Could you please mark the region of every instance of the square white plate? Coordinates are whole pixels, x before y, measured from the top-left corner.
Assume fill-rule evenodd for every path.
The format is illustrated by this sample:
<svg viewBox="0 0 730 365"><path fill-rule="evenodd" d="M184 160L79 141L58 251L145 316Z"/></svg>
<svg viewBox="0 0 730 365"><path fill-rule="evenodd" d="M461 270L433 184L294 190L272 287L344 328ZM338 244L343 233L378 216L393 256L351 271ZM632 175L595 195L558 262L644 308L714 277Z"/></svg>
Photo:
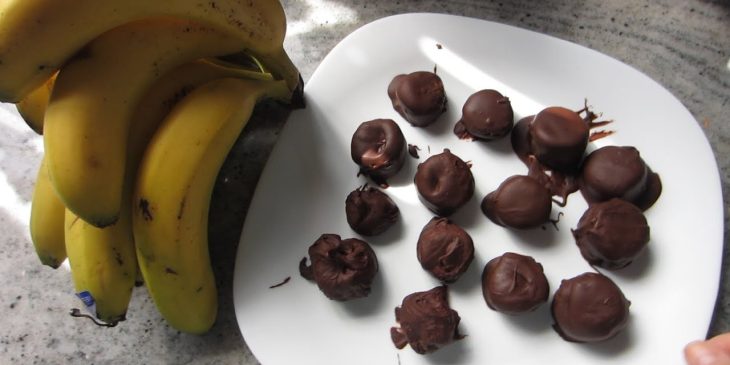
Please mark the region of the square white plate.
<svg viewBox="0 0 730 365"><path fill-rule="evenodd" d="M234 299L237 318L245 340L262 364L555 364L683 364L682 349L687 342L703 337L708 329L718 287L722 247L723 210L719 176L711 149L695 120L682 104L660 85L625 64L587 48L541 34L491 22L447 15L409 14L380 19L353 32L330 52L304 88L308 107L292 114L262 174L244 226L234 274ZM582 259L570 233L587 206L579 192L571 195L566 208L553 207L553 215L563 212L557 231L550 225L530 231L512 231L493 224L479 211L480 200L510 175L528 172L512 151L508 138L491 143L461 141L451 132L466 98L477 89L495 88L511 99L517 120L554 104L580 110L585 97L616 133L591 144L590 149L609 144L636 146L652 169L660 175L665 189L656 204L645 213L652 231L648 251L629 267L615 272L601 270L617 283L632 303L629 327L618 336L600 344L579 344L563 341L552 328L548 302L537 311L517 318L490 311L483 300L480 282L481 271L488 260L509 251L530 255L543 264L551 289L551 299L561 280L594 270ZM472 200L451 218L475 239L476 258L464 276L449 288L451 305L462 317L460 329L468 337L425 357L408 348L397 350L389 338L389 328L395 324L394 309L409 293L430 289L440 284L420 267L414 250L419 232L433 215L419 202L412 181L417 164L446 148L472 164L477 188ZM313 283L300 278L297 267L310 245L323 233L339 233L343 238L358 237L345 222L344 201L347 194L366 181L350 158L349 141L359 123L376 118L392 118L401 126L408 143L421 147L420 160L407 157L407 164L385 190L401 208L401 221L379 237L369 238L381 266L370 297L345 303L329 301ZM392 108L385 89L396 74L435 69L445 84L449 109L434 125L425 129L412 128ZM272 289L268 288L290 276L288 284Z"/></svg>

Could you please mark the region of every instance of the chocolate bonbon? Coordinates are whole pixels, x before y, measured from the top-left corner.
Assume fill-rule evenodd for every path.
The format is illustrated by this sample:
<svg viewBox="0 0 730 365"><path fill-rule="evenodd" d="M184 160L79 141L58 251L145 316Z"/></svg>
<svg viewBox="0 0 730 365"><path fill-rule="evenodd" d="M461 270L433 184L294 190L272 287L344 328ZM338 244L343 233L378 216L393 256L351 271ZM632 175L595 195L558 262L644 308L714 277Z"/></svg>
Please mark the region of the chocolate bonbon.
<svg viewBox="0 0 730 365"><path fill-rule="evenodd" d="M440 348L464 337L457 331L461 319L457 312L450 307L447 296L447 286L440 286L424 292L417 292L409 295L404 298L400 307L395 308L395 317L399 326L391 328L390 332L392 341L397 348L402 349L408 343L415 352L421 354L432 353Z"/></svg>
<svg viewBox="0 0 730 365"><path fill-rule="evenodd" d="M533 155L543 164L548 167L559 171L568 172L577 170L585 152L589 136L589 126L575 111L561 107L548 107L539 112L533 119L529 126L530 149Z"/></svg>
<svg viewBox="0 0 730 365"><path fill-rule="evenodd" d="M418 165L414 180L415 185L420 199L425 206L439 216L449 216L466 203L473 195L475 182L469 165L457 156L451 153L449 149L445 149L442 153L431 156L425 161Z"/></svg>
<svg viewBox="0 0 730 365"><path fill-rule="evenodd" d="M661 182L657 174L653 173L641 157L639 151L633 146L605 146L594 151L587 156L582 168L579 182L581 192L589 204L608 200L612 198L619 198L630 202L645 210L652 206L661 193Z"/></svg>
<svg viewBox="0 0 730 365"><path fill-rule="evenodd" d="M309 280L314 280L321 291L331 300L344 301L368 296L371 291L371 286L378 269L378 262L375 253L367 242L355 238L343 239L337 234L323 234L309 247L308 252L312 265L307 266L307 257L302 259L299 266L301 276Z"/></svg>
<svg viewBox="0 0 730 365"><path fill-rule="evenodd" d="M387 194L373 187L365 185L349 193L346 199L345 204L346 219L350 227L356 232L365 236L373 236L384 232L396 222L400 214L398 207Z"/></svg>
<svg viewBox="0 0 730 365"><path fill-rule="evenodd" d="M464 229L446 218L435 217L425 225L420 234L417 243L417 258L423 268L444 283L451 283L457 280L468 268L474 257L474 247L472 238Z"/></svg>
<svg viewBox="0 0 730 365"><path fill-rule="evenodd" d="M563 280L554 296L551 309L555 323L553 327L565 340L573 342L597 342L606 340L615 336L626 327L629 317L629 311L630 303L616 284L611 279L601 274L588 272L569 279Z"/></svg>
<svg viewBox="0 0 730 365"><path fill-rule="evenodd" d="M514 116L510 100L497 91L488 89L478 91L470 96L463 105L461 118L456 124L454 128L454 132L459 138L468 139L484 140L489 141L504 137L509 134L512 129L514 122Z"/></svg>
<svg viewBox="0 0 730 365"><path fill-rule="evenodd" d="M482 211L490 220L499 225L516 229L524 229L536 227L547 222L550 218L552 203L550 192L536 180L530 177L521 175L514 175L502 182L496 190L486 195L481 204Z"/></svg>
<svg viewBox="0 0 730 365"><path fill-rule="evenodd" d="M573 231L573 235L583 257L591 264L610 269L618 269L629 265L645 248L650 238L650 230L645 217L641 210L632 204L623 200L615 198L604 202L593 204L585 211L578 223L577 228Z"/></svg>
<svg viewBox="0 0 730 365"><path fill-rule="evenodd" d="M443 83L440 77L436 74L432 72L422 71L417 71L409 74L403 74L395 76L390 83L388 87L388 95L390 98L394 109L407 121L414 126L423 127L430 125L446 110L446 96Z"/></svg>
<svg viewBox="0 0 730 365"><path fill-rule="evenodd" d="M360 173L369 176L378 184L386 184L386 180L396 174L403 166L407 152L407 145L403 133L395 122L390 119L376 119L361 123L354 133L351 140L351 158L360 168Z"/></svg>
<svg viewBox="0 0 730 365"><path fill-rule="evenodd" d="M510 252L508 252L498 257L494 258L487 263L482 273L482 292L486 303L491 309L508 314L518 314L532 311L548 301L549 285L541 264L535 261L532 257Z"/></svg>

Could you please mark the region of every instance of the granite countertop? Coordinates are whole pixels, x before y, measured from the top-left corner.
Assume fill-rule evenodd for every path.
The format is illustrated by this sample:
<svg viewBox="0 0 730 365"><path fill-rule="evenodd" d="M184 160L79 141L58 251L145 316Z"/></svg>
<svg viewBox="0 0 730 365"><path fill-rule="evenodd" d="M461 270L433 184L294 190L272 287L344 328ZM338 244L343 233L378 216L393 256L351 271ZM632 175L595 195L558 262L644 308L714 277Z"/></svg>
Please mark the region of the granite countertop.
<svg viewBox="0 0 730 365"><path fill-rule="evenodd" d="M260 172L283 124L253 121L244 137L239 140L226 163L214 197L211 221L212 254L220 291L220 310L217 323L207 335L199 336L182 334L166 325L145 290L135 290L126 321L112 329L93 326L85 320L69 317L69 309L79 305L73 296L70 273L62 268L55 271L38 264L28 233L29 203L36 173L42 153L42 141L19 121L9 124L14 106L2 103L0 110L3 131L0 135L0 224L3 233L0 245L0 329L0 363L41 364L77 363L110 364L258 364L239 333L232 303L231 285L235 254L242 223ZM730 284L728 280L728 215L730 182L730 1L660 0L573 1L569 0L527 1L491 0L425 1L283 0L289 23L289 32L285 46L306 81L329 51L345 36L364 24L389 15L410 12L433 12L465 15L508 24L544 33L589 47L631 65L663 85L688 108L702 128L714 151L722 181L725 215L725 244L722 277L714 319L708 335L730 331Z"/></svg>

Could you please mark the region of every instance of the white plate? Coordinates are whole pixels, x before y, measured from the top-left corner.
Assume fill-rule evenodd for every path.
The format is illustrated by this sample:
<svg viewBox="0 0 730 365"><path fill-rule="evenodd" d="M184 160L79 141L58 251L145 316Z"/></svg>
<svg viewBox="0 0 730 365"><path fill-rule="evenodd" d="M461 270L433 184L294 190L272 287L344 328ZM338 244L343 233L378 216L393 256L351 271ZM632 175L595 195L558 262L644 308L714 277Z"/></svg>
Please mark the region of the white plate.
<svg viewBox="0 0 730 365"><path fill-rule="evenodd" d="M602 54L559 39L505 25L463 17L429 14L411 14L384 18L358 29L338 44L322 62L306 86L307 108L292 114L263 173L244 226L236 264L234 283L235 312L245 341L262 364L557 364L683 364L682 347L689 341L703 337L708 329L718 286L722 247L722 200L719 177L711 149L693 117L668 91L636 70ZM645 160L661 177L665 188L658 202L646 212L652 235L648 252L625 270L605 273L615 280L632 303L629 327L617 337L601 344L577 344L564 341L552 330L548 304L530 315L514 318L489 310L483 300L479 281L484 264L490 259L509 250L531 255L543 264L553 294L561 280L592 270L581 257L570 232L587 206L579 192L571 195L567 208L554 207L553 214L563 211L558 233L552 226L525 232L508 231L487 220L478 209L480 200L511 174L526 174L526 168L512 152L508 139L490 144L458 140L451 131L469 94L481 88L494 88L511 98L517 119L554 104L579 109L585 99L608 119L615 134L594 143L592 147L610 144L636 146ZM389 328L395 324L394 309L408 293L431 289L439 283L420 268L415 252L416 237L432 215L418 200L412 180L416 164L446 148L472 163L476 182L475 197L452 218L466 229L475 241L476 257L467 273L450 288L450 303L463 319L460 329L468 337L425 357L407 348L397 351L389 338ZM350 158L349 142L359 123L376 118L392 118L400 124L408 142L421 147L421 159L410 159L386 191L401 209L402 221L381 236L369 240L379 258L380 270L369 298L343 303L328 300L313 283L300 278L297 264L321 233L337 233L344 237L358 237L345 222L344 201L347 194L364 182ZM385 89L395 74L435 68L444 82L448 98L448 110L435 125L425 130L411 127L392 108ZM268 288L288 277L292 280L279 288Z"/></svg>

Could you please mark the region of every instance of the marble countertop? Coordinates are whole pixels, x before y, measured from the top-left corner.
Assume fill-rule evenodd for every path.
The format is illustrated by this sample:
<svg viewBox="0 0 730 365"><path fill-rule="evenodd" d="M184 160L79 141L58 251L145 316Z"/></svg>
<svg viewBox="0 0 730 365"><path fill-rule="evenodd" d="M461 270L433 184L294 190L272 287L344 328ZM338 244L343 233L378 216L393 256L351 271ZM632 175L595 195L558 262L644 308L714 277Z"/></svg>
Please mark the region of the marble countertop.
<svg viewBox="0 0 730 365"><path fill-rule="evenodd" d="M258 364L239 332L232 303L231 285L235 254L242 223L260 172L283 123L254 123L236 145L224 167L222 183L218 184L211 213L211 235L216 243L211 250L220 291L220 309L217 323L207 335L199 336L182 334L166 325L145 290L135 290L126 321L113 329L97 327L68 315L69 309L79 305L73 296L70 274L66 269L52 270L38 264L28 233L29 204L36 172L42 153L42 140L20 122L12 123L13 105L0 104L0 119L4 131L0 136L0 226L3 233L0 244L0 329L0 363L41 364L77 363L110 364ZM730 283L728 279L728 215L730 185L730 3L726 1L644 0L588 1L554 0L545 1L473 0L446 1L386 0L365 1L343 0L283 0L290 27L285 46L306 81L329 51L345 36L362 25L389 15L411 12L433 12L464 15L509 24L555 36L594 49L635 67L664 86L688 108L702 128L715 154L722 182L725 213L725 245L722 274L715 315L707 335L730 331Z"/></svg>

